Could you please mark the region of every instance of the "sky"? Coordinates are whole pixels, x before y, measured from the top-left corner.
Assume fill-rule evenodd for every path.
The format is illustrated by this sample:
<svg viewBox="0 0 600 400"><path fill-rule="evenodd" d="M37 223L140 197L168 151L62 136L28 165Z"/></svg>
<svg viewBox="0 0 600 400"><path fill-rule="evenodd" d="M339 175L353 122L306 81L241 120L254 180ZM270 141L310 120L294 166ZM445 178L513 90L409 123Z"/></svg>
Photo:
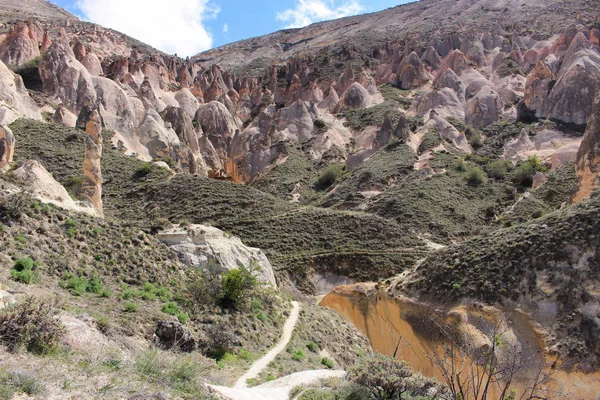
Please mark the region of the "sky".
<svg viewBox="0 0 600 400"><path fill-rule="evenodd" d="M352 15L378 11L408 2L410 0L264 0L259 2L254 0L49 0L85 20L118 30L169 54L177 54L182 57L191 56L206 50L236 41L274 32L281 29L302 27L312 23Z"/></svg>

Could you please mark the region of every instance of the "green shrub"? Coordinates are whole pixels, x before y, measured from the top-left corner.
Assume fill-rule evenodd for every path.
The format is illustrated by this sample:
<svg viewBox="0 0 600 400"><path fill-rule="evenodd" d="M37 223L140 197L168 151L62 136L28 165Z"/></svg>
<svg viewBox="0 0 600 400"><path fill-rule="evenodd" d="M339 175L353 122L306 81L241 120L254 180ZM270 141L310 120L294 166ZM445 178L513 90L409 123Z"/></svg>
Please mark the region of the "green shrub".
<svg viewBox="0 0 600 400"><path fill-rule="evenodd" d="M527 187L531 186L533 182L533 178L537 172L546 172L547 168L544 166L536 155L533 155L526 161L522 163L513 171L512 178L514 184L518 186Z"/></svg>
<svg viewBox="0 0 600 400"><path fill-rule="evenodd" d="M349 369L346 378L350 381L369 389L377 399L390 399L397 398L403 393L408 392L410 382L409 379L413 376L413 372L406 362L395 359L391 357L376 353L362 360Z"/></svg>
<svg viewBox="0 0 600 400"><path fill-rule="evenodd" d="M298 398L298 400L335 400L335 395L330 391L313 388L304 391Z"/></svg>
<svg viewBox="0 0 600 400"><path fill-rule="evenodd" d="M45 386L33 376L26 374L16 372L0 375L0 399L12 399L16 392L21 392L30 396L41 395L45 390Z"/></svg>
<svg viewBox="0 0 600 400"><path fill-rule="evenodd" d="M470 184L474 185L478 185L483 184L487 182L487 178L483 170L478 167L473 167L468 170L468 171L466 175L466 178L469 183Z"/></svg>
<svg viewBox="0 0 600 400"><path fill-rule="evenodd" d="M318 352L319 348L319 347L316 343L311 341L312 342L308 342L306 346L309 350L310 351L314 353Z"/></svg>
<svg viewBox="0 0 600 400"><path fill-rule="evenodd" d="M176 302L169 302L164 304L162 308L162 312L171 315L176 315L180 313L180 309Z"/></svg>
<svg viewBox="0 0 600 400"><path fill-rule="evenodd" d="M465 131L465 135L467 139L470 144L474 149L477 149L481 148L483 144L483 140L480 132L476 129L471 126L467 126Z"/></svg>
<svg viewBox="0 0 600 400"><path fill-rule="evenodd" d="M110 291L104 295L104 288L97 275L93 275L89 280L84 277L82 277L70 272L65 274L63 280L61 280L60 285L62 288L67 289L75 296L83 296L86 292L98 294L105 297Z"/></svg>
<svg viewBox="0 0 600 400"><path fill-rule="evenodd" d="M333 369L334 365L333 361L330 359L326 357L325 357L321 359L321 364L325 366L329 369Z"/></svg>
<svg viewBox="0 0 600 400"><path fill-rule="evenodd" d="M250 360L253 358L251 353L245 349L241 348L238 354L241 359L249 361Z"/></svg>
<svg viewBox="0 0 600 400"><path fill-rule="evenodd" d="M340 177L344 174L345 170L345 166L342 164L333 164L324 169L320 176L318 180L318 185L324 188L329 187L337 182Z"/></svg>
<svg viewBox="0 0 600 400"><path fill-rule="evenodd" d="M144 376L150 377L157 378L161 377L164 373L165 369L161 359L157 350L150 350L142 353L136 358L135 363L135 368L137 372Z"/></svg>
<svg viewBox="0 0 600 400"><path fill-rule="evenodd" d="M292 355L292 359L296 361L301 361L305 359L305 355L304 351L300 350L298 350Z"/></svg>
<svg viewBox="0 0 600 400"><path fill-rule="evenodd" d="M508 172L512 167L512 162L509 160L496 160L486 165L486 170L489 176L497 180L503 180L506 176Z"/></svg>
<svg viewBox="0 0 600 400"><path fill-rule="evenodd" d="M27 257L25 258L20 258L14 263L13 268L10 272L12 279L18 282L29 284L33 282L39 281L39 275L35 269L37 268L37 264L31 258Z"/></svg>
<svg viewBox="0 0 600 400"><path fill-rule="evenodd" d="M8 306L4 309L0 311L0 343L6 346L12 352L23 346L29 351L38 354L45 354L55 347L64 333L63 328L59 321L55 317L56 311L53 306L47 303L40 301L33 297L27 297L22 302Z"/></svg>
<svg viewBox="0 0 600 400"><path fill-rule="evenodd" d="M180 312L175 315L180 323L183 324L184 324L188 321L188 317L189 318L187 314L183 312Z"/></svg>
<svg viewBox="0 0 600 400"><path fill-rule="evenodd" d="M151 162L147 162L145 163L137 169L136 174L137 175L141 177L146 176L151 172L152 167L152 163Z"/></svg>
<svg viewBox="0 0 600 400"><path fill-rule="evenodd" d="M124 303L124 312L138 312L139 310L139 305L136 303L128 301Z"/></svg>
<svg viewBox="0 0 600 400"><path fill-rule="evenodd" d="M243 266L239 267L241 268L231 270L223 274L221 280L222 292L221 305L227 308L238 308L245 295L256 286L257 280L253 273L254 269L251 270Z"/></svg>

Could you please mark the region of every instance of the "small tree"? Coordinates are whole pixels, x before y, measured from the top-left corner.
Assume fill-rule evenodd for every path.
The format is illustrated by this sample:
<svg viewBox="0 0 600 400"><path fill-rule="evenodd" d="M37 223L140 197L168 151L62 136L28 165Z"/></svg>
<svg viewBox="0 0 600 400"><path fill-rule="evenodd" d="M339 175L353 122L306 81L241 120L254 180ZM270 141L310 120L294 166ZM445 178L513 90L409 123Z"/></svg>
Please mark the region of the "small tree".
<svg viewBox="0 0 600 400"><path fill-rule="evenodd" d="M241 302L247 293L256 286L257 280L254 274L255 268L252 267L249 269L243 266L239 267L241 268L231 270L223 274L221 284L222 290L221 305L226 308L238 308Z"/></svg>
<svg viewBox="0 0 600 400"><path fill-rule="evenodd" d="M483 346L478 346L471 340L469 332L463 332L462 337L454 335L450 327L441 325L433 320L447 340L442 352L432 354L428 356L440 371L451 394L451 399L470 400L525 400L559 398L563 397L561 393L548 390L543 385L549 381L550 375L544 372L543 360L537 364L535 358L524 356L520 348L503 340L509 329L498 322L493 323L491 328L484 333L487 339L487 344ZM518 395L513 388L518 379L520 385L524 383L525 389ZM525 373L533 369L538 371L532 375Z"/></svg>
<svg viewBox="0 0 600 400"><path fill-rule="evenodd" d="M346 379L350 381L366 388L379 400L397 399L401 400L404 393L408 392L411 388L410 379L413 375L413 372L406 362L400 361L394 358L377 353L369 356L351 368L346 375Z"/></svg>

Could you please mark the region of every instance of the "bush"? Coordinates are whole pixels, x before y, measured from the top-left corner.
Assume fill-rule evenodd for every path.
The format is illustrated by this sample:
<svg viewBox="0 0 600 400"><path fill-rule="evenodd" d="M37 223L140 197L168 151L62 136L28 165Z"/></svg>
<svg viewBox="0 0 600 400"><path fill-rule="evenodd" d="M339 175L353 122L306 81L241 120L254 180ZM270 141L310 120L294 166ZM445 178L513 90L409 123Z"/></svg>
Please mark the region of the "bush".
<svg viewBox="0 0 600 400"><path fill-rule="evenodd" d="M64 333L62 325L55 317L56 312L53 306L47 303L40 301L33 297L29 297L17 304L8 306L0 312L0 343L7 346L8 350L12 352L23 346L29 351L38 354L45 354L57 345Z"/></svg>
<svg viewBox="0 0 600 400"><path fill-rule="evenodd" d="M61 282L60 281L60 286L65 289L68 289L73 295L78 296L83 296L86 292L98 294L105 298L110 295L110 291L104 294L105 290L99 279L97 275L93 275L89 280L85 278L69 272L65 276Z"/></svg>
<svg viewBox="0 0 600 400"><path fill-rule="evenodd" d="M345 169L344 164L335 164L329 166L323 170L318 180L318 185L324 188L330 187L332 185L337 182L340 177L344 175Z"/></svg>
<svg viewBox="0 0 600 400"><path fill-rule="evenodd" d="M413 377L413 372L406 362L400 361L393 358L377 353L369 356L349 369L346 378L350 381L366 388L379 400L398 398L402 398L402 394L410 390L410 386L409 378Z"/></svg>
<svg viewBox="0 0 600 400"><path fill-rule="evenodd" d="M17 391L22 392L30 396L33 396L41 394L45 391L44 385L37 380L34 376L17 372L12 372L1 376L0 377L0 399L12 399Z"/></svg>
<svg viewBox="0 0 600 400"><path fill-rule="evenodd" d="M204 270L200 271L198 279L194 280L188 284L187 291L192 301L192 304L198 309L208 308L215 305L218 300L222 297L222 292L221 275Z"/></svg>
<svg viewBox="0 0 600 400"><path fill-rule="evenodd" d="M480 132L476 129L468 125L465 131L465 135L469 143L474 149L478 149L482 147L483 143L483 140Z"/></svg>
<svg viewBox="0 0 600 400"><path fill-rule="evenodd" d="M497 160L490 163L486 166L486 170L489 176L497 180L501 180L505 178L508 172L512 167L512 162L509 160Z"/></svg>
<svg viewBox="0 0 600 400"><path fill-rule="evenodd" d="M323 359L322 357L321 364L323 365L329 369L333 369L334 365L333 361L330 359L326 357L324 357Z"/></svg>
<svg viewBox="0 0 600 400"><path fill-rule="evenodd" d="M139 310L139 305L136 303L128 301L124 303L124 312L138 312Z"/></svg>
<svg viewBox="0 0 600 400"><path fill-rule="evenodd" d="M232 353L235 346L239 344L239 340L229 327L222 323L217 323L208 328L206 332L205 341L203 348L206 355L217 360L221 360L224 357L226 353Z"/></svg>
<svg viewBox="0 0 600 400"><path fill-rule="evenodd" d="M39 275L36 270L37 264L31 258L27 257L28 258L20 258L14 263L13 268L10 272L11 276L15 281L27 284L37 281L39 281Z"/></svg>
<svg viewBox="0 0 600 400"><path fill-rule="evenodd" d="M533 155L529 159L518 166L513 172L512 176L514 184L518 186L527 187L531 186L533 182L533 178L537 172L545 172L548 170L540 161L537 156Z"/></svg>
<svg viewBox="0 0 600 400"><path fill-rule="evenodd" d="M466 178L469 183L470 184L474 185L478 185L483 184L487 182L487 178L483 170L478 167L473 167L471 168L470 168L466 175Z"/></svg>
<svg viewBox="0 0 600 400"><path fill-rule="evenodd" d="M306 347L312 352L314 353L318 352L319 348L319 347L316 343L311 341L312 342L307 343Z"/></svg>
<svg viewBox="0 0 600 400"><path fill-rule="evenodd" d="M305 359L305 354L302 350L298 350L292 355L292 359L295 361L301 361Z"/></svg>
<svg viewBox="0 0 600 400"><path fill-rule="evenodd" d="M303 392L298 398L298 400L336 400L334 395L331 391L316 389L316 388L312 388Z"/></svg>
<svg viewBox="0 0 600 400"><path fill-rule="evenodd" d="M241 301L245 298L247 293L256 286L257 280L253 273L253 271L241 265L240 268L228 271L222 275L221 280L222 293L220 301L222 306L226 308L239 308Z"/></svg>
<svg viewBox="0 0 600 400"><path fill-rule="evenodd" d="M8 223L9 222L19 220L24 213L28 205L32 204L32 199L30 195L26 193L20 193L9 195L5 193L0 193L0 221Z"/></svg>

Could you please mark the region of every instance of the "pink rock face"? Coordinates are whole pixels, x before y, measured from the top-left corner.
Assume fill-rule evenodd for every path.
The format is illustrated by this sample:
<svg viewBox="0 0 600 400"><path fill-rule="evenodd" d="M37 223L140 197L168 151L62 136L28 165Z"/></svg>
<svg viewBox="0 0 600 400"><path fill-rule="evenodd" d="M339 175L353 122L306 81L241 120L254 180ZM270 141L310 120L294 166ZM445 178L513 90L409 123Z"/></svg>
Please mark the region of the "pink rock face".
<svg viewBox="0 0 600 400"><path fill-rule="evenodd" d="M5 126L0 126L0 171L7 165L12 162L13 158L15 144L15 140L14 136L9 128Z"/></svg>
<svg viewBox="0 0 600 400"><path fill-rule="evenodd" d="M600 54L591 44L584 34L580 32L573 39L563 59L556 82L549 94L546 113L548 117L558 119L564 122L584 125L591 114L595 94L600 91Z"/></svg>
<svg viewBox="0 0 600 400"><path fill-rule="evenodd" d="M93 105L96 101L96 95L91 76L85 67L76 58L65 37L59 34L57 39L43 56L39 71L45 93L61 100L66 107L75 114L79 114L81 107L85 105Z"/></svg>
<svg viewBox="0 0 600 400"><path fill-rule="evenodd" d="M469 67L469 64L463 53L459 50L455 50L450 52L447 57L443 60L439 70L438 75L446 71L444 70L450 69L454 71L458 76L465 70Z"/></svg>
<svg viewBox="0 0 600 400"><path fill-rule="evenodd" d="M31 31L27 24L21 22L16 24L12 31L8 34L4 40L0 45L0 59L6 64L20 66L40 55L37 39L35 34Z"/></svg>
<svg viewBox="0 0 600 400"><path fill-rule="evenodd" d="M84 143L85 149L85 153L83 165L84 179L82 184L81 195L82 199L87 201L92 204L97 211L99 217L103 218L102 195L102 186L103 180L101 170L100 159L102 155L102 136L101 132L102 128L99 115L97 111L92 111L88 118L86 126L86 135Z"/></svg>
<svg viewBox="0 0 600 400"><path fill-rule="evenodd" d="M368 107L371 103L372 99L367 90L361 85L357 82L355 82L343 93L338 104L335 109L336 114L337 113L352 109L360 109Z"/></svg>
<svg viewBox="0 0 600 400"><path fill-rule="evenodd" d="M425 84L428 80L428 75L423 64L416 53L412 52L407 56L403 58L396 72L398 82L396 83L403 89L413 89Z"/></svg>
<svg viewBox="0 0 600 400"><path fill-rule="evenodd" d="M576 161L577 179L577 192L572 201L579 202L583 200L600 187L600 94L598 94L595 99L593 108L593 112L588 122L587 128L578 152Z"/></svg>

